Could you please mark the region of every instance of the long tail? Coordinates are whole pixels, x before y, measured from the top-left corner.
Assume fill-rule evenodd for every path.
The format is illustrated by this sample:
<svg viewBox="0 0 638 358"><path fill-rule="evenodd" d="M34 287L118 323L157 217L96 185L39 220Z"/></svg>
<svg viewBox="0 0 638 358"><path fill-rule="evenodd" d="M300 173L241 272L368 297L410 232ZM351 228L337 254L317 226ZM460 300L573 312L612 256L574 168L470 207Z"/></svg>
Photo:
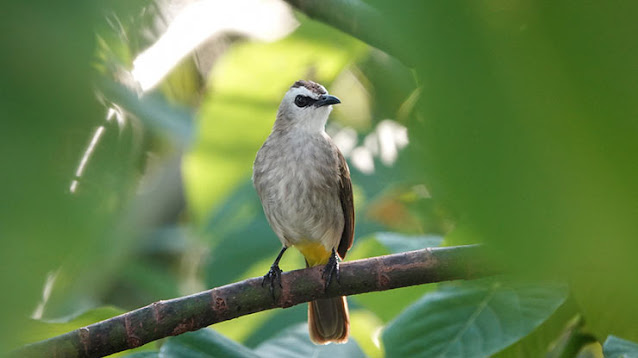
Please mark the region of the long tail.
<svg viewBox="0 0 638 358"><path fill-rule="evenodd" d="M310 302L309 301L308 312L309 334L312 341L316 344L326 344L330 342L341 343L347 342L349 331L349 316L346 298L343 296L326 299L320 299ZM329 261L332 254L329 250L326 250L322 243L313 243L302 245L296 244L297 249L302 253L306 261L306 267L310 267L320 265L326 265Z"/></svg>
<svg viewBox="0 0 638 358"><path fill-rule="evenodd" d="M313 342L317 344L325 344L330 342L343 343L347 341L349 333L349 316L346 298L342 296L328 299L320 299L315 301L309 302L308 318L310 337Z"/></svg>

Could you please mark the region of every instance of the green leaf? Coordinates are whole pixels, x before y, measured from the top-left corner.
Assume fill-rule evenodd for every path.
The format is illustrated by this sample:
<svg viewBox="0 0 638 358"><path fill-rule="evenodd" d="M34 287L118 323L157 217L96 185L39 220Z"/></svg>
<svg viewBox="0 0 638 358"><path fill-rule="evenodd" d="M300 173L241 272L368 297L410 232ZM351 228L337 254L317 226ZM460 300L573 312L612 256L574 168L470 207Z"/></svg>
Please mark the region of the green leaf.
<svg viewBox="0 0 638 358"><path fill-rule="evenodd" d="M279 335L281 331L282 331L293 325L305 323L307 322L307 313L308 311L307 304L301 304L285 309L272 311L271 315L266 318L263 322L259 321L255 326L255 330L241 342L251 348L258 346L258 345Z"/></svg>
<svg viewBox="0 0 638 358"><path fill-rule="evenodd" d="M567 291L565 285L547 284L505 284L489 280L485 281L447 285L436 292L427 295L404 311L401 315L388 325L382 337L388 357L482 357L495 353L513 343L530 332L548 318L565 300Z"/></svg>
<svg viewBox="0 0 638 358"><path fill-rule="evenodd" d="M388 232L381 232L376 234L376 239L393 253L397 253L421 249L429 247L439 247L443 241L442 237L434 235L425 235L411 236L398 233Z"/></svg>
<svg viewBox="0 0 638 358"><path fill-rule="evenodd" d="M571 357L575 356L585 345L592 342L591 337L582 332L582 321L579 316L578 307L571 296L542 324L529 334L519 341L494 355L490 358L544 357L548 358Z"/></svg>
<svg viewBox="0 0 638 358"><path fill-rule="evenodd" d="M159 355L161 358L204 357L237 358L259 358L256 354L246 347L229 339L210 329L203 329L198 331L184 334L170 339L162 347Z"/></svg>
<svg viewBox="0 0 638 358"><path fill-rule="evenodd" d="M628 341L612 335L610 335L604 343L603 347L603 351L605 358L633 358L638 357L638 344L634 342Z"/></svg>
<svg viewBox="0 0 638 358"><path fill-rule="evenodd" d="M295 358L302 357L325 358L350 358L365 357L365 355L356 342L352 339L343 344L316 345L310 341L308 334L308 329L306 324L300 324L291 327L282 332L280 335L259 345L255 350L261 358Z"/></svg>

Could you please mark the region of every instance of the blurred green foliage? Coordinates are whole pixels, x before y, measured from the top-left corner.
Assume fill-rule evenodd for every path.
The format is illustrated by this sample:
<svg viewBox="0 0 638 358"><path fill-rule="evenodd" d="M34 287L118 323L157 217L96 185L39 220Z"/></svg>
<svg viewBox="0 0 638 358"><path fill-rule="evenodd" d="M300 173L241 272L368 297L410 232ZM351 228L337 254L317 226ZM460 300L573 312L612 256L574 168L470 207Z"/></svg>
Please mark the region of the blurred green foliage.
<svg viewBox="0 0 638 358"><path fill-rule="evenodd" d="M634 17L638 9L632 1L621 5L593 2L573 6L551 2L501 1L474 2L420 2L408 13L399 8L388 9L390 19L403 34L420 33L420 44L413 48L422 89L419 107L420 119L410 126L412 141L421 144L412 148L423 165L416 167L426 179L433 195L462 216L459 224L473 237L487 243L506 261L527 274L569 277L573 293L585 316L588 326L601 340L613 331L638 340L638 310L630 309L638 299L638 262L633 256L638 250L638 212L637 167L638 139L636 91L638 49L633 39L638 27Z"/></svg>
<svg viewBox="0 0 638 358"><path fill-rule="evenodd" d="M67 192L76 166L91 129L95 127L102 110L93 96L91 63L95 47L94 34L89 30L97 20L98 13L93 3L77 2L71 6L62 6L44 1L3 4L0 29L5 34L0 41L3 51L0 61L0 68L2 81L0 99L0 150L2 201L0 205L0 285L3 289L2 302L0 306L0 352L12 345L38 301L48 272L56 271L66 258L68 266L88 265L95 255L94 248L111 219L102 205L88 205L106 192L127 191L127 185L122 177L112 177L114 186L105 187L82 198L71 197ZM105 167L112 163L107 159L102 163Z"/></svg>
<svg viewBox="0 0 638 358"><path fill-rule="evenodd" d="M637 224L638 140L636 84L638 80L637 4L594 2L574 4L522 1L362 2L379 10L387 21L398 52L387 54L298 12L299 28L272 44L232 36L204 78L193 57L186 57L155 90L140 96L129 77L133 58L157 39L158 3L128 1L9 4L0 14L2 37L0 114L2 203L0 207L0 284L4 289L0 309L0 352L160 300L264 274L281 246L266 221L249 179L255 153L270 131L281 96L296 79L318 80L344 102L335 108L328 130L334 136L354 131L354 146L371 152L372 173L350 160L356 203L356 239L349 260L432 246L483 242L519 277L422 286L350 297L352 340L346 345L313 346L306 337L306 306L262 312L143 347L134 357L231 356L303 356L578 357L631 356L636 344L618 338L638 340ZM383 160L378 125L387 118L406 126L410 143L391 166ZM303 267L303 258L293 250L281 261L284 271ZM93 137L100 136L81 176L75 173ZM541 283L550 278L570 285Z"/></svg>

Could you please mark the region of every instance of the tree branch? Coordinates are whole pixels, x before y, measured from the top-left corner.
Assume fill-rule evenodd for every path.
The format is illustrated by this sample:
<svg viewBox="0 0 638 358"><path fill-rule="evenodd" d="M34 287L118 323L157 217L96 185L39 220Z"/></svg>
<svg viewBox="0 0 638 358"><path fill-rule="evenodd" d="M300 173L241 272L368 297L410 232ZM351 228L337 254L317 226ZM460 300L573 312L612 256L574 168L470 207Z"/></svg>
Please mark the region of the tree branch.
<svg viewBox="0 0 638 358"><path fill-rule="evenodd" d="M63 357L98 357L137 347L157 339L200 329L213 324L257 312L279 307L284 308L321 298L388 290L401 287L452 280L477 278L493 274L495 270L487 261L481 248L473 245L426 249L341 263L340 268L340 282L333 281L328 290L324 292L324 282L321 277L323 266L287 272L281 276L282 289L276 291L276 300L272 298L268 287L262 287L262 277L253 278L183 297L154 303L144 307L79 329L47 340L28 345L15 352L15 356L24 357L36 356Z"/></svg>

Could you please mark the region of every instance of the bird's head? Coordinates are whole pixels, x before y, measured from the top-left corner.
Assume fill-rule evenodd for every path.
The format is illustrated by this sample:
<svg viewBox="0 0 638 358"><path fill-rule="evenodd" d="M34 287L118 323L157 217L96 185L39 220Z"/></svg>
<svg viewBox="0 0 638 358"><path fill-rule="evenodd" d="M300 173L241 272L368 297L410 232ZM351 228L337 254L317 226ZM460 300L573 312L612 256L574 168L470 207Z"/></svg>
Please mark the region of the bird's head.
<svg viewBox="0 0 638 358"><path fill-rule="evenodd" d="M312 131L323 131L328 117L332 109L332 105L341 103L337 97L328 94L327 90L321 85L311 81L301 80L294 83L285 95L280 105L277 117L277 125L286 128L297 128Z"/></svg>

